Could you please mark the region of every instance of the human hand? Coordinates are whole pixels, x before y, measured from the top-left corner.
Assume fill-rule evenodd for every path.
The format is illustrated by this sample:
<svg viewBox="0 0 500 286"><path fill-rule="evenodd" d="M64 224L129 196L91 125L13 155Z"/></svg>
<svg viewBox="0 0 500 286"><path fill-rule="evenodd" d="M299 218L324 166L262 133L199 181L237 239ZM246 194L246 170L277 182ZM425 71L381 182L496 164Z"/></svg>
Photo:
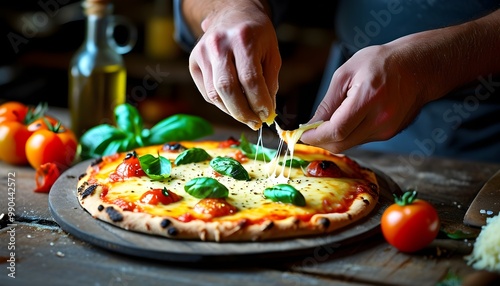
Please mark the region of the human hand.
<svg viewBox="0 0 500 286"><path fill-rule="evenodd" d="M411 64L418 64L405 60L412 55L400 51L397 47L389 45L367 47L357 53L334 73L328 90L324 98L310 122L326 121L317 128L307 131L301 136L301 141L308 144L321 147L335 153L338 153L357 145L372 141L386 140L394 136L412 121L426 101L423 88L413 74Z"/></svg>
<svg viewBox="0 0 500 286"><path fill-rule="evenodd" d="M201 26L204 33L190 55L189 66L191 74L197 87L206 101L213 104L239 121L256 130L265 122L271 124L275 117L275 98L278 88L278 75L281 63L277 40L274 28L267 14L249 1L242 3L238 1L229 1L225 5L216 9L203 21Z"/></svg>

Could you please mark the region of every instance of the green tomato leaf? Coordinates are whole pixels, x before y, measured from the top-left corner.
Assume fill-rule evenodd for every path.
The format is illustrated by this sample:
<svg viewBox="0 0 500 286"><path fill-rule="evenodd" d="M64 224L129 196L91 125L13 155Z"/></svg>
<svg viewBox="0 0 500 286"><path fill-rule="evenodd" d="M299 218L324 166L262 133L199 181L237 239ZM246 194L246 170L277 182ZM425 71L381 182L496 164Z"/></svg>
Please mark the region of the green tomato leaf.
<svg viewBox="0 0 500 286"><path fill-rule="evenodd" d="M186 150L179 154L175 160L175 165L180 165L184 164L200 162L205 161L211 159L211 157L204 149L194 147L196 148L191 148Z"/></svg>
<svg viewBox="0 0 500 286"><path fill-rule="evenodd" d="M290 159L286 160L284 165L287 167L298 168L305 168L311 162L297 158L292 158L294 159ZM279 162L279 165L283 165L283 162Z"/></svg>
<svg viewBox="0 0 500 286"><path fill-rule="evenodd" d="M140 155L139 160L141 167L148 177L154 180L162 180L170 177L171 171L171 161L166 158L159 155L156 157L150 154L145 155L141 156Z"/></svg>
<svg viewBox="0 0 500 286"><path fill-rule="evenodd" d="M133 106L127 103L123 104L117 105L114 111L116 123L118 128L126 132L131 133L135 136L136 135L141 135L143 128L143 121L137 109Z"/></svg>
<svg viewBox="0 0 500 286"><path fill-rule="evenodd" d="M238 147L242 152L244 154L248 157L253 159L254 158L257 160L264 161L268 161L268 162L273 158L274 158L277 152L276 150L260 146L260 147L256 145L249 142L243 134L242 134L240 139L240 143Z"/></svg>
<svg viewBox="0 0 500 286"><path fill-rule="evenodd" d="M210 165L214 170L223 175L231 177L237 180L242 180L249 181L250 177L246 169L242 166L240 162L232 158L228 157L222 157L218 156L210 161Z"/></svg>
<svg viewBox="0 0 500 286"><path fill-rule="evenodd" d="M199 117L191 115L181 114L177 114L162 120L155 125L147 132L143 132L144 135L149 135L144 138L148 145L161 144L171 141L194 140L209 135L213 133L213 128L209 122Z"/></svg>
<svg viewBox="0 0 500 286"><path fill-rule="evenodd" d="M186 183L184 187L185 191L192 196L199 199L208 198L224 198L228 197L229 193L228 189L222 184L216 180L212 178L206 177L199 177L193 179Z"/></svg>
<svg viewBox="0 0 500 286"><path fill-rule="evenodd" d="M264 191L264 197L273 201L276 202L290 203L299 206L305 206L306 202L304 196L297 190L293 186L286 184L279 184L272 187L266 188Z"/></svg>

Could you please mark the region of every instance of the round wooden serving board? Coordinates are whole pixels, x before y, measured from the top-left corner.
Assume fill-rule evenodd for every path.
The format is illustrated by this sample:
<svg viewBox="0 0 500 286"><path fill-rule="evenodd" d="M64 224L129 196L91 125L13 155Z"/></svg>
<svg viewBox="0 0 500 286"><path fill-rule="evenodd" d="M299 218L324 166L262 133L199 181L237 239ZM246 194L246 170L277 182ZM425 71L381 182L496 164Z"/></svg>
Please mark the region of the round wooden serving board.
<svg viewBox="0 0 500 286"><path fill-rule="evenodd" d="M370 215L356 223L333 233L326 235L292 239L257 242L213 242L182 240L177 240L125 230L94 218L81 207L77 199L76 188L79 175L83 174L90 163L90 160L79 163L62 174L52 187L49 196L49 208L55 220L63 230L88 243L116 252L146 258L179 262L198 262L229 261L244 258L274 258L309 254L316 249L320 248L331 249L363 239L379 231L380 220L382 213L392 202L392 194L401 191L395 182L384 174L372 168L377 174L381 195L377 206Z"/></svg>

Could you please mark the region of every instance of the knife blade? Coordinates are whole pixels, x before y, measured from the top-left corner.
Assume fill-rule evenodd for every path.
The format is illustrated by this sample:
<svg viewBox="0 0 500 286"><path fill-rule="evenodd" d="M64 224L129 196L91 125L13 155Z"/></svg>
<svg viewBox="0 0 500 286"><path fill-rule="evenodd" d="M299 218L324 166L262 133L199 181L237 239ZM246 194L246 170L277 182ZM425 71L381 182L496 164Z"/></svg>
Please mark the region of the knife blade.
<svg viewBox="0 0 500 286"><path fill-rule="evenodd" d="M471 203L464 217L463 222L468 225L473 226L480 227L486 224L486 218L491 217L498 215L500 211L500 169L485 183Z"/></svg>

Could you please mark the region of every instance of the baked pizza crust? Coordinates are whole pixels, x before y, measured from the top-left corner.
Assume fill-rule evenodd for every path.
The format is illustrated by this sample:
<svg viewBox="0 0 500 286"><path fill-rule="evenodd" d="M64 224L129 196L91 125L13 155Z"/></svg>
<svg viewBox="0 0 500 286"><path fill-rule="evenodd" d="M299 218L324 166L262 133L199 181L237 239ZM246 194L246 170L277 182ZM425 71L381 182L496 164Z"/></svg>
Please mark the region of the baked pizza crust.
<svg viewBox="0 0 500 286"><path fill-rule="evenodd" d="M176 239L211 241L258 241L291 238L331 233L355 222L368 215L377 204L379 192L375 175L371 170L363 168L359 170L371 183L370 191L362 192L354 197L347 211L336 213L320 213L312 215L309 221L305 221L294 215L284 219L274 220L264 220L259 223L251 223L245 219L208 221L197 219L186 222L181 221L171 216L158 216L143 212L123 211L119 206L106 202L100 198L104 188L99 183L93 184L88 184L89 175L94 171L91 165L85 174L80 177L78 184L78 199L82 207L93 217L127 230ZM297 150L305 152L314 151L318 156L329 155L329 152L322 149L298 145ZM204 143L192 143L199 146L216 146L213 142Z"/></svg>

